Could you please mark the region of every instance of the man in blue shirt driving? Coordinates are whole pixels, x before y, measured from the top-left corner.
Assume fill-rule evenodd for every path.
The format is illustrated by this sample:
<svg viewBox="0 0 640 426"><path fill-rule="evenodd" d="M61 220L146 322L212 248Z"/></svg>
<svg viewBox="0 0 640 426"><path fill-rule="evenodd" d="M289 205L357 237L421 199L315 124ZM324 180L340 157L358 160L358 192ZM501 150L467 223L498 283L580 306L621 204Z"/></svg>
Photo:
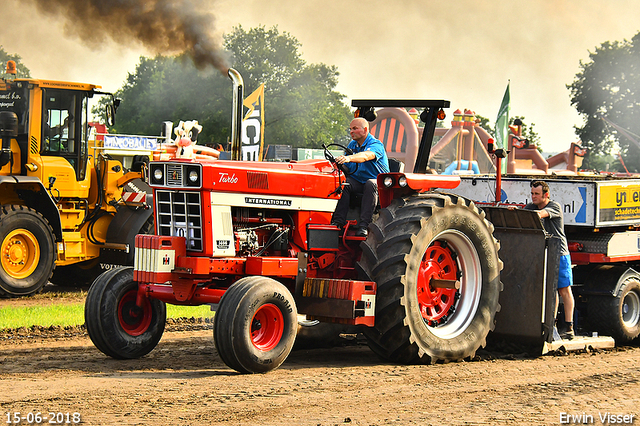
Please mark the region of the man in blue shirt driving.
<svg viewBox="0 0 640 426"><path fill-rule="evenodd" d="M352 194L362 194L361 212L356 232L356 236L366 237L368 233L367 229L372 219L372 216L378 200L377 175L381 173L389 173L388 159L383 144L369 133L369 122L363 118L355 118L350 125L350 133L352 140L347 147L353 151L353 155L343 155L336 158L337 164L345 164L349 169L351 173L347 178L348 185L344 186L342 194L334 212L331 223L342 228L346 223L350 200Z"/></svg>

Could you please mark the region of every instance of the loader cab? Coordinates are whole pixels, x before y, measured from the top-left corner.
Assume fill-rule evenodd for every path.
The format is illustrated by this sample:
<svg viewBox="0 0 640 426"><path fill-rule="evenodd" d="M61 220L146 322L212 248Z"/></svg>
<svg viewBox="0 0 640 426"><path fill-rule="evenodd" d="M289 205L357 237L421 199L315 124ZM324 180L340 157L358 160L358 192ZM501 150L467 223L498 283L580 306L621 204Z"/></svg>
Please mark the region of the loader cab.
<svg viewBox="0 0 640 426"><path fill-rule="evenodd" d="M88 102L89 92L48 88L43 90L42 137L41 152L42 156L55 156L63 159L74 169L76 181L81 181L85 179L88 157Z"/></svg>

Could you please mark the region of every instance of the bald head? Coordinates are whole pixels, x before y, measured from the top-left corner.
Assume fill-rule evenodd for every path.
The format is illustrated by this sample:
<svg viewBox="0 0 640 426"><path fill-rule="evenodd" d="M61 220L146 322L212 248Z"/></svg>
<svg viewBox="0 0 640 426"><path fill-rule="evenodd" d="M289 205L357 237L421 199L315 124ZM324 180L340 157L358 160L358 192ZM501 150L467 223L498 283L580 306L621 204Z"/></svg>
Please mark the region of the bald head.
<svg viewBox="0 0 640 426"><path fill-rule="evenodd" d="M350 127L350 134L352 139L356 141L361 145L363 144L369 132L369 122L363 118L358 117L352 120Z"/></svg>
<svg viewBox="0 0 640 426"><path fill-rule="evenodd" d="M353 127L355 125L362 128L369 129L369 122L365 119L361 117L357 117L359 118L354 118L351 123L351 127Z"/></svg>

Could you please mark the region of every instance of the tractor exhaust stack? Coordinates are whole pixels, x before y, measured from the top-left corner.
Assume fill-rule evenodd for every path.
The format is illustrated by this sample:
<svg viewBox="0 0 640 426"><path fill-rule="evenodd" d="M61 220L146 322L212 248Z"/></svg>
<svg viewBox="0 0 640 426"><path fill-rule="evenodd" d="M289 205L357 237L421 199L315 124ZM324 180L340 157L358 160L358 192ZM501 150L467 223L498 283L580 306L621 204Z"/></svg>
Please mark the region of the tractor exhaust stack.
<svg viewBox="0 0 640 426"><path fill-rule="evenodd" d="M244 98L243 91L243 79L239 72L233 68L229 68L228 75L233 83L232 123L231 134L231 159L236 161L241 160L241 138L240 136L242 127L243 103Z"/></svg>

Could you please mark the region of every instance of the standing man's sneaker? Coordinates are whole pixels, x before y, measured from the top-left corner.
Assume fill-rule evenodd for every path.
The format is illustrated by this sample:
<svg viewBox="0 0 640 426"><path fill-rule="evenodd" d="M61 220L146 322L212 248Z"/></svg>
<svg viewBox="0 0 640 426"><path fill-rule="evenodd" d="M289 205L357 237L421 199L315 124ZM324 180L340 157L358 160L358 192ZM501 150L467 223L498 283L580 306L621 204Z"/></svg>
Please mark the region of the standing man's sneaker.
<svg viewBox="0 0 640 426"><path fill-rule="evenodd" d="M361 226L356 230L355 236L360 237L367 237L368 235L368 231L367 227Z"/></svg>
<svg viewBox="0 0 640 426"><path fill-rule="evenodd" d="M575 337L575 335L573 330L569 330L561 334L561 337L562 339L571 340Z"/></svg>
<svg viewBox="0 0 640 426"><path fill-rule="evenodd" d="M575 337L575 334L572 325L566 326L565 324L566 329L563 327L559 334L562 339L571 340Z"/></svg>

